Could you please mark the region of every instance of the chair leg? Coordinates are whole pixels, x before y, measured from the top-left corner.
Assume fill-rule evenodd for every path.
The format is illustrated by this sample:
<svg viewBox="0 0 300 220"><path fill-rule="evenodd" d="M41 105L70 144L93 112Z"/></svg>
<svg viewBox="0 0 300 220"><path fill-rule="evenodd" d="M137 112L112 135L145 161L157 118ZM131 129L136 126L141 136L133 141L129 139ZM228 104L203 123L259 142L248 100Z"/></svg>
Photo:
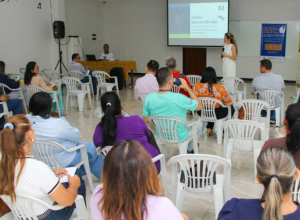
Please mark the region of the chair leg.
<svg viewBox="0 0 300 220"><path fill-rule="evenodd" d="M215 219L217 219L220 212L225 202L224 201L224 195L223 188L224 190L223 183L223 175L217 174L216 177L216 184L214 185L213 186L214 205L215 207Z"/></svg>
<svg viewBox="0 0 300 220"><path fill-rule="evenodd" d="M187 154L187 152L188 142L186 141L183 142L178 144L179 150L179 154Z"/></svg>
<svg viewBox="0 0 300 220"><path fill-rule="evenodd" d="M276 120L276 127L280 127L281 123L281 121L280 117L281 119L280 114L280 108L277 108L276 107L275 112L276 116L275 114Z"/></svg>
<svg viewBox="0 0 300 220"><path fill-rule="evenodd" d="M89 104L90 104L90 108L92 108L93 104L92 106L91 96L90 92L86 93L88 94Z"/></svg>
<svg viewBox="0 0 300 220"><path fill-rule="evenodd" d="M97 91L96 98L97 102L99 99L99 89L103 90L102 89L101 87L97 87ZM101 93L102 95L102 92Z"/></svg>
<svg viewBox="0 0 300 220"><path fill-rule="evenodd" d="M220 145L222 144L222 127L223 119L220 119L216 121L217 133L217 144Z"/></svg>
<svg viewBox="0 0 300 220"><path fill-rule="evenodd" d="M184 190L184 183L178 183L177 186L176 201L176 205L175 203L176 208L180 211L182 210L183 202L185 188Z"/></svg>
<svg viewBox="0 0 300 220"><path fill-rule="evenodd" d="M259 183L256 181L257 170L256 169L256 162L261 150L261 147L254 147L253 150L253 155L254 159L253 157L254 161L254 177L255 183Z"/></svg>
<svg viewBox="0 0 300 220"><path fill-rule="evenodd" d="M79 111L83 111L83 107L85 94L83 93L79 93L81 94L77 94L78 103L79 107Z"/></svg>

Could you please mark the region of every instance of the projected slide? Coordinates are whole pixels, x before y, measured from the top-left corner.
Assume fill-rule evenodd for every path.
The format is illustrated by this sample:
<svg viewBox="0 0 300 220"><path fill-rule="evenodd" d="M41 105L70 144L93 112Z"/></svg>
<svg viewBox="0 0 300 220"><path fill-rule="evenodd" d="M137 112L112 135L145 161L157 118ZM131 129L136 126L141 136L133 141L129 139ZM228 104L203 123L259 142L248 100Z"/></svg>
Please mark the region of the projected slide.
<svg viewBox="0 0 300 220"><path fill-rule="evenodd" d="M223 41L224 35L228 30L228 1L224 2L219 2L214 1L208 2L193 2L181 4L179 3L169 3L173 1L169 1L168 10L168 39L169 45L178 45L213 46L222 46L224 42Z"/></svg>

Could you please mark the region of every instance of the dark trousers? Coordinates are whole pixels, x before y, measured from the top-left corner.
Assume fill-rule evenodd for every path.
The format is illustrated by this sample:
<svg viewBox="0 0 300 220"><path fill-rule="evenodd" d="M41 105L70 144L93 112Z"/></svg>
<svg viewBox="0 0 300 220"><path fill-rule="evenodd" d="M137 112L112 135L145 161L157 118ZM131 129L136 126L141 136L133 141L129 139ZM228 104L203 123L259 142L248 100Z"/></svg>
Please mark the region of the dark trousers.
<svg viewBox="0 0 300 220"><path fill-rule="evenodd" d="M8 100L6 103L8 107L8 110L13 112L13 115L19 114L23 114L22 103L23 102L19 99L10 99L12 100ZM5 119L6 118L2 117L0 119L0 129L2 129L4 125ZM0 105L0 113L3 113L3 107L4 106Z"/></svg>
<svg viewBox="0 0 300 220"><path fill-rule="evenodd" d="M95 95L97 92L97 83L96 79L92 74L92 72L89 68L89 75L91 75L92 83L93 87L93 91ZM82 83L86 83L89 82L89 78L88 77L84 77L81 81Z"/></svg>
<svg viewBox="0 0 300 220"><path fill-rule="evenodd" d="M151 130L150 133L150 134L147 138L148 143L152 145L159 153L160 154L161 153L159 148L157 144L154 136Z"/></svg>
<svg viewBox="0 0 300 220"><path fill-rule="evenodd" d="M66 207L62 209L57 211L53 211L48 215L44 218L41 219L44 220L69 220L75 208L75 202L72 206ZM84 199L84 200L86 204L86 189L84 180L83 180L80 172L77 168L77 170L75 173L80 179L81 184L79 188L78 189L78 195L82 195ZM69 188L69 184L67 183L62 183L62 186L63 184L65 188Z"/></svg>
<svg viewBox="0 0 300 220"><path fill-rule="evenodd" d="M217 119L221 119L226 117L228 114L228 110L227 106L226 108L218 107L220 108L215 108L215 112ZM207 128L213 129L214 125L214 122L208 122L207 124ZM235 110L234 109L232 105L231 106L231 118L233 115ZM201 111L197 111L198 115L201 116Z"/></svg>

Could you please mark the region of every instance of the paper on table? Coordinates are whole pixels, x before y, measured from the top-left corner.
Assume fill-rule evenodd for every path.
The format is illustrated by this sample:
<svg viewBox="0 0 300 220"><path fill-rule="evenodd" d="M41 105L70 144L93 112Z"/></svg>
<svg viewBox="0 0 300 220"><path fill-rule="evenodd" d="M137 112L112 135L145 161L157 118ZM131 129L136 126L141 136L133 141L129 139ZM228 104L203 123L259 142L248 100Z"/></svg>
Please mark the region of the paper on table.
<svg viewBox="0 0 300 220"><path fill-rule="evenodd" d="M65 168L70 176L73 177L75 174L77 167L67 167L69 168ZM62 183L64 183L68 182L68 176L66 175L64 176L60 179L61 184Z"/></svg>

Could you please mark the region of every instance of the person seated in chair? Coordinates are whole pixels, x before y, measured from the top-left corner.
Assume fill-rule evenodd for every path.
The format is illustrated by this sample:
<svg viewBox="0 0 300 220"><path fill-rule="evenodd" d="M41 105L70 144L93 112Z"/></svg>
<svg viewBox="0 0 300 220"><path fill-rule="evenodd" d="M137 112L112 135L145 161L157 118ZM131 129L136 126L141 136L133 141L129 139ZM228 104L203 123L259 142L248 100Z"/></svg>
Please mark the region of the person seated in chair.
<svg viewBox="0 0 300 220"><path fill-rule="evenodd" d="M92 75L92 71L87 67L84 66L80 63L81 59L80 55L78 53L74 53L72 56L72 61L69 66L69 71L76 71L80 72L85 75L90 75L92 79L92 82L94 94L95 96L97 92L97 83L96 78ZM83 83L85 83L89 82L89 77L81 76L80 76L79 80Z"/></svg>
<svg viewBox="0 0 300 220"><path fill-rule="evenodd" d="M49 82L47 84L42 77L38 76L38 75L40 72L39 67L36 62L32 61L27 64L26 69L24 76L24 82L26 85L30 85L30 84L38 86L40 86L43 90L48 91L55 91L58 97L58 101L60 110L61 112L61 116L65 116L68 114L64 112L63 99L61 90L55 85ZM52 113L53 115L57 115L58 114L54 111L58 108L54 102L52 105Z"/></svg>
<svg viewBox="0 0 300 220"><path fill-rule="evenodd" d="M217 84L217 78L215 70L211 67L207 67L204 71L200 83L196 83L193 88L193 91L197 97L205 97L217 99L219 100L226 106L230 105L232 103L232 99L231 99L223 85ZM221 104L216 104L215 112L217 119L225 118L228 114L228 108L226 107L224 108L219 105ZM207 125L207 134L211 136L213 132L214 122L208 122ZM234 110L234 109L232 105L231 106L231 112L233 116ZM198 111L198 115L201 116L201 111Z"/></svg>
<svg viewBox="0 0 300 220"><path fill-rule="evenodd" d="M65 169L59 168L53 172L48 165L33 158L30 152L36 138L34 130L31 123L25 115L16 115L7 119L6 123L2 132L1 133L1 140L0 151L2 155L0 165L0 195L5 195L10 197L11 203L18 202L18 195L30 196L40 200L50 206L52 206L55 202L62 206L67 206L59 210L51 210L39 203L33 203L33 213L41 220L54 220L52 219L69 220L75 208L75 200L78 194L79 187L81 186L80 178L76 175L72 177L68 174L68 183L66 188L61 184L59 179L64 175L67 175ZM82 196L85 197L85 185L84 187ZM19 216L15 216L16 220Z"/></svg>
<svg viewBox="0 0 300 220"><path fill-rule="evenodd" d="M27 108L29 105L29 99L28 92L25 87L24 84L20 85L20 80L18 80L10 79L6 73L5 72L5 63L2 61L0 61L0 83L2 83L13 89L21 88L23 93L26 105ZM11 99L20 98L20 94L19 91L12 91L6 88L5 87L5 92Z"/></svg>
<svg viewBox="0 0 300 220"><path fill-rule="evenodd" d="M164 197L163 188L159 181L155 167L149 154L139 142L132 140L127 141L123 140L116 143L105 158L103 169L103 180L101 184L96 187L90 200L91 216L91 220L116 219L120 219L124 220L129 219L136 220L140 219L147 220L190 220L185 214L179 212L172 202L168 198Z"/></svg>
<svg viewBox="0 0 300 220"><path fill-rule="evenodd" d="M32 96L30 100L29 109L32 113L27 115L27 116L32 123L35 130L37 140L51 141L59 143L67 149L71 149L76 147L82 144L85 145L89 162L90 170L100 181L101 177L101 173L104 157L105 156L99 156L96 151L96 148L92 142L80 142L79 140L81 137L80 131L76 128L71 126L64 117L58 118L51 118L51 110L52 100L49 94L44 92L38 92ZM54 155L60 167L65 167L74 166L80 162L82 156L79 149L76 151L68 152L61 150L54 151ZM84 175L86 172L82 165L79 170Z"/></svg>
<svg viewBox="0 0 300 220"><path fill-rule="evenodd" d="M198 99L189 86L185 80L180 78L182 84L178 87L185 89L189 93L190 99L180 93L176 93L170 92L174 82L172 73L169 68L163 67L158 70L156 76L159 86L159 91L150 94L146 97L143 109L143 119L145 123L149 123L149 116L176 117L183 119L185 121L187 120L187 116L186 110L195 111L201 110L202 106ZM183 142L192 134L192 130L188 130L183 124L179 123L177 130L178 138L179 142ZM196 122L197 128L197 140L201 134L202 128L202 123L198 121ZM193 152L192 144L191 141L188 145L188 152Z"/></svg>

